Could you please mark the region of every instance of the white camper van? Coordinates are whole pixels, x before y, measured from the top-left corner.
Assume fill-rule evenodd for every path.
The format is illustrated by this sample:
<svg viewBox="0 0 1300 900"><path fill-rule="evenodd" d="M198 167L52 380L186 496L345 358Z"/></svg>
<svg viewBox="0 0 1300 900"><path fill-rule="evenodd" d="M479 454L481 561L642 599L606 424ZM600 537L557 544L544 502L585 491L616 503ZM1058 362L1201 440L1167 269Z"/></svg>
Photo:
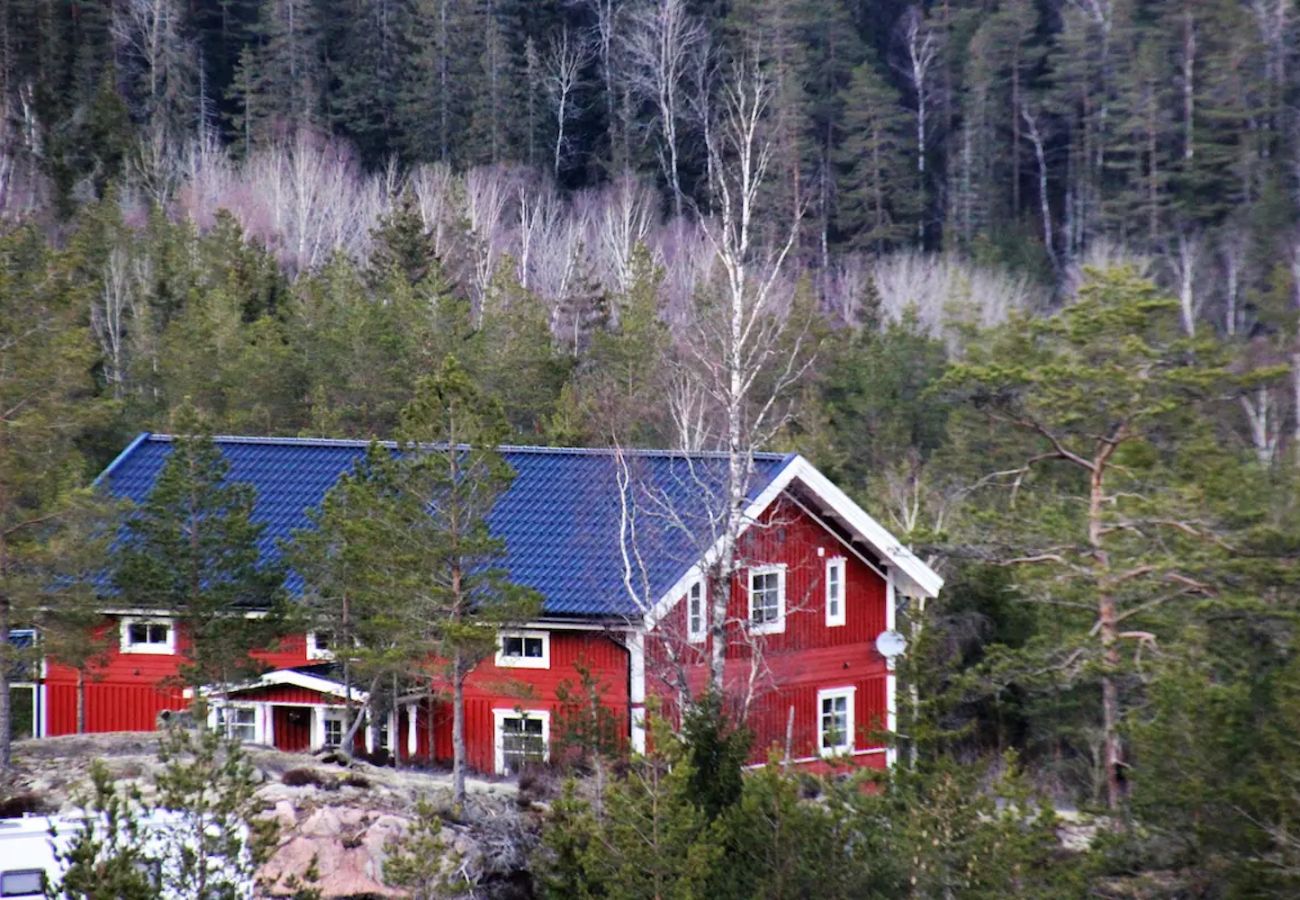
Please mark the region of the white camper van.
<svg viewBox="0 0 1300 900"><path fill-rule="evenodd" d="M76 816L28 816L14 819L0 819L0 898L44 899L46 884L57 882L63 873L54 850L65 851L87 820ZM176 849L189 842L180 831L182 822L179 816L155 812L140 817L145 855L153 860L149 875L161 886L165 874L178 864ZM214 860L211 872L224 881L232 880L220 860ZM243 883L237 897L248 898L253 897L253 882ZM177 900L172 894L159 888L158 896L167 900Z"/></svg>

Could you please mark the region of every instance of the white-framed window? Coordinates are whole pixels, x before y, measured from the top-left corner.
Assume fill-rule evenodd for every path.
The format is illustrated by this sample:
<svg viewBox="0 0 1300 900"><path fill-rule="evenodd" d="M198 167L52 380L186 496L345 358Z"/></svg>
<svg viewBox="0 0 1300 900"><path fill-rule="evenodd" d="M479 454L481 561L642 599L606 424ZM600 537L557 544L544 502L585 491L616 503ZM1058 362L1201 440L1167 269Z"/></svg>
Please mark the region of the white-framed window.
<svg viewBox="0 0 1300 900"><path fill-rule="evenodd" d="M42 898L46 896L45 892L46 884L45 871L41 869L18 869L0 873L0 897L23 897Z"/></svg>
<svg viewBox="0 0 1300 900"><path fill-rule="evenodd" d="M306 636L306 657L310 660L334 660L334 653L335 637L330 631L309 631Z"/></svg>
<svg viewBox="0 0 1300 900"><path fill-rule="evenodd" d="M171 619L126 617L121 620L120 646L122 653L168 655L175 654L175 624Z"/></svg>
<svg viewBox="0 0 1300 900"><path fill-rule="evenodd" d="M846 622L845 581L846 566L844 557L827 559L825 573L825 622L828 627L843 626Z"/></svg>
<svg viewBox="0 0 1300 900"><path fill-rule="evenodd" d="M549 655L549 633L544 631L502 631L499 636L496 664L501 667L512 667L546 669L550 668Z"/></svg>
<svg viewBox="0 0 1300 900"><path fill-rule="evenodd" d="M550 735L550 711L541 710L494 709L495 759L496 772L503 775L516 774L529 762L543 762L548 758Z"/></svg>
<svg viewBox="0 0 1300 900"><path fill-rule="evenodd" d="M854 707L855 687L818 690L818 745L819 753L824 756L835 755L852 751L854 740Z"/></svg>
<svg viewBox="0 0 1300 900"><path fill-rule="evenodd" d="M342 745L345 732L345 723L343 711L327 710L322 710L322 746L327 747L337 747Z"/></svg>
<svg viewBox="0 0 1300 900"><path fill-rule="evenodd" d="M249 706L222 705L217 707L215 711L218 725L228 737L244 743L253 743L257 741L257 711L255 707Z"/></svg>
<svg viewBox="0 0 1300 900"><path fill-rule="evenodd" d="M785 593L785 579L786 573L784 565L770 565L750 569L749 581L750 628L753 633L775 633L784 631L786 598Z"/></svg>
<svg viewBox="0 0 1300 900"><path fill-rule="evenodd" d="M690 642L699 642L704 640L706 633L707 613L706 606L707 596L704 579L696 578L687 589L687 637Z"/></svg>

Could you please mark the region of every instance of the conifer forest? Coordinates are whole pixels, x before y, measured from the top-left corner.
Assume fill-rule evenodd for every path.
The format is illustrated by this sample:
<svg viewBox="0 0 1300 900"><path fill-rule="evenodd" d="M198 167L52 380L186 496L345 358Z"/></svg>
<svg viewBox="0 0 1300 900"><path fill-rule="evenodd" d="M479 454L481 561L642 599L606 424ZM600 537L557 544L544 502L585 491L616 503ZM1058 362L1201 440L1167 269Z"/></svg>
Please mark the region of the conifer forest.
<svg viewBox="0 0 1300 900"><path fill-rule="evenodd" d="M164 0L0 0L0 630L27 625L53 608L48 585L113 564L92 480L139 431L390 439L400 435L422 381L448 371L474 406L501 412L489 431L499 444L800 452L946 579L938 599L901 609L897 765L871 786L772 767L739 774L746 728L717 697L689 709L677 735L660 721L651 756L585 767L552 799L531 858L534 897L1294 897L1300 894L1300 7L1295 0ZM51 618L50 647L75 657L89 599L70 597L62 631ZM1062 821L1087 839L1063 841Z"/></svg>

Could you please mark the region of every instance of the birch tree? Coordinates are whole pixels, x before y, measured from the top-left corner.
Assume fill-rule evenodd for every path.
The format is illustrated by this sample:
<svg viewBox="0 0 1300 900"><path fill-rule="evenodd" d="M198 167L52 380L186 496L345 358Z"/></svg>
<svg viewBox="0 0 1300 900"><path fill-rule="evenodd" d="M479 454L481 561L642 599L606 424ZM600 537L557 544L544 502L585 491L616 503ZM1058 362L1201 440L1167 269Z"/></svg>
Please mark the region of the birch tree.
<svg viewBox="0 0 1300 900"><path fill-rule="evenodd" d="M910 86L915 104L915 168L917 181L916 190L923 210L927 186L927 156L930 133L931 108L936 96L936 71L940 50L940 35L927 20L921 7L912 6L904 13L898 24L898 40L902 48L902 71ZM917 238L923 241L925 237L925 217L923 213L918 222Z"/></svg>
<svg viewBox="0 0 1300 900"><path fill-rule="evenodd" d="M689 106L687 90L691 82L693 67L699 65L699 52L708 39L705 27L689 12L685 0L645 0L630 13L624 38L623 51L627 60L626 78L635 95L652 104L656 112L656 128L659 138L659 162L669 189L675 215L683 214L685 200L681 177L685 119Z"/></svg>
<svg viewBox="0 0 1300 900"><path fill-rule="evenodd" d="M714 180L710 186L716 217L704 223L704 234L714 252L720 273L719 300L701 309L685 344L715 414L717 442L726 459L725 487L710 527L719 553L709 573L710 686L720 696L724 691L729 608L733 578L738 572L741 533L751 524L745 513L755 452L774 436L787 421L789 393L809 369L814 358L808 345L808 323L786 318L778 287L798 232L798 212L772 242L765 242L760 232L759 205L773 152L763 129L772 85L754 60L740 60L721 87L720 115L708 150Z"/></svg>
<svg viewBox="0 0 1300 900"><path fill-rule="evenodd" d="M557 36L552 36L545 58L543 82L554 115L555 135L552 157L552 175L558 179L569 150L566 140L566 128L571 120L581 114L582 109L577 100L577 93L581 85L582 72L590 59L590 49L580 37L564 27Z"/></svg>

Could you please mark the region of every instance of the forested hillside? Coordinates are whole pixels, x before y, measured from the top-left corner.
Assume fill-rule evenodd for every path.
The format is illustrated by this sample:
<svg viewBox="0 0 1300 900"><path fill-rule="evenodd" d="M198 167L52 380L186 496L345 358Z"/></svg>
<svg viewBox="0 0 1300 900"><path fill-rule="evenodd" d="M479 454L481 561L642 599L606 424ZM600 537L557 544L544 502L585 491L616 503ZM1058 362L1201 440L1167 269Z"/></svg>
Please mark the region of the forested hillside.
<svg viewBox="0 0 1300 900"><path fill-rule="evenodd" d="M958 0L915 6L892 0L5 0L0 22L0 629L46 603L35 584L71 559L88 568L85 485L137 431L172 429L179 409L224 433L392 437L419 381L454 358L477 390L501 402L512 443L801 451L948 579L938 601L901 611L910 646L900 693L900 777L879 795L844 789L810 812L796 783L771 771L728 799L736 810L701 809L689 767L613 791L629 818L667 798L679 843L651 853L572 795L557 803L555 831L544 836L556 896L613 896L641 875L601 870L581 849L602 841L616 859L740 860L758 892L781 865L742 811L774 810L802 859L836 859L848 833L889 835L832 871L806 871L768 897L882 877L881 896L1060 896L1083 887L1105 896L1293 896L1300 887L1300 571L1300 11L1293 0ZM1030 795L1105 815L1092 853L1064 860L1029 823ZM660 875L704 896L721 895L685 868Z"/></svg>

